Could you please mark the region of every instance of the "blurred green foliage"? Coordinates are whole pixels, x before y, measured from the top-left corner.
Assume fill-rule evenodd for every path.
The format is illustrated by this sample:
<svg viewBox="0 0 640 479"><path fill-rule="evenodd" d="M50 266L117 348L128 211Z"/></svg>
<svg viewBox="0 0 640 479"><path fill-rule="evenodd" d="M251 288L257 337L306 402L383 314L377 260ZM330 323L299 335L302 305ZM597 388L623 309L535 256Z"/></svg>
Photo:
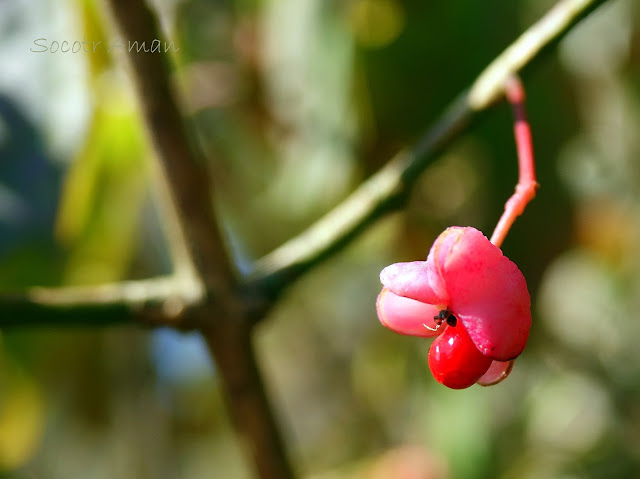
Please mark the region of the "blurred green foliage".
<svg viewBox="0 0 640 479"><path fill-rule="evenodd" d="M605 5L524 75L537 158L540 193L506 239L503 250L524 271L532 296L534 319L531 341L508 380L495 387L450 391L434 383L426 364L427 341L393 335L378 324L374 307L380 268L392 262L424 258L433 239L448 225L474 225L489 235L516 183L517 171L509 108L500 105L431 164L419 182L405 211L381 220L346 250L316 269L288 291L259 332L260 359L296 464L306 478L626 478L640 476L640 263L640 7L634 0L616 0ZM165 32L181 49L173 55L175 81L184 96L184 109L207 156L221 214L240 270L305 227L338 202L401 147L413 141L484 66L554 2L422 2L409 0L155 1ZM0 284L4 290L35 284L85 284L150 275L167 270L167 255L149 190L149 150L130 86L117 53L30 53L35 38L113 42L103 4L88 1L0 3L0 265ZM198 352L198 343L158 342L156 334L132 329L96 331L5 331L0 338L0 478L244 478L250 471L231 434L215 376L181 347Z"/></svg>

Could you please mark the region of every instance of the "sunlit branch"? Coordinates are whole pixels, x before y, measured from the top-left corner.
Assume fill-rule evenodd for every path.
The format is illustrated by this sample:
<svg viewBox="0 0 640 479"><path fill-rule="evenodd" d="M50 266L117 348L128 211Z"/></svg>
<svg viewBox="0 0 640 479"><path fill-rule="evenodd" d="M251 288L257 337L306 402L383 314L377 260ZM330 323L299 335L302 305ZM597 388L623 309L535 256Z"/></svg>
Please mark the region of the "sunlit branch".
<svg viewBox="0 0 640 479"><path fill-rule="evenodd" d="M189 277L175 275L135 281L128 281L92 286L70 287L32 287L20 292L0 292L0 328L19 327L46 326L52 327L71 326L93 327L109 325L142 323L152 325L162 325L183 326L183 314L189 307L202 301L203 293L199 283L192 281Z"/></svg>
<svg viewBox="0 0 640 479"><path fill-rule="evenodd" d="M381 170L366 181L344 201L305 231L257 261L254 270L246 281L253 285L258 285L270 294L275 295L318 262L338 251L366 227L387 212L402 206L419 175L436 155L460 133L465 126L503 96L506 80L536 59L542 51L557 42L578 22L606 0L561 0L545 16L525 32L501 54L479 75L470 88L459 97L413 147L399 153Z"/></svg>

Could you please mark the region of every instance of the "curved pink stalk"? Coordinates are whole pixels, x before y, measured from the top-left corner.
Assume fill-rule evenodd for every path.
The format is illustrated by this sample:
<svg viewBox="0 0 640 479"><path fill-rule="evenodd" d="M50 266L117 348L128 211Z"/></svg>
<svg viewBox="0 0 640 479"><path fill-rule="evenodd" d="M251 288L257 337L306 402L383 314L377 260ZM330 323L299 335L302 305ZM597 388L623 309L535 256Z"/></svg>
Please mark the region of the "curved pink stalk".
<svg viewBox="0 0 640 479"><path fill-rule="evenodd" d="M534 198L539 185L536 180L531 131L527 118L525 108L525 93L520 79L516 76L511 76L505 86L505 93L508 100L512 105L514 114L514 133L517 149L519 169L519 179L514 193L505 204L505 209L491 237L491 242L500 247L516 218L522 214L527 204Z"/></svg>

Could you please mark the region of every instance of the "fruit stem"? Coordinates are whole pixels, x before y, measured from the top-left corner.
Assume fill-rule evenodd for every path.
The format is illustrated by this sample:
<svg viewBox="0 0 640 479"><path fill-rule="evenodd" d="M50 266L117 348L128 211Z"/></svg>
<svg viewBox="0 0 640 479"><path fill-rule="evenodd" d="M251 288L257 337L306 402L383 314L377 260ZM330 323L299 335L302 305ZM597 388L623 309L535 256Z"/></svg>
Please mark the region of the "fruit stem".
<svg viewBox="0 0 640 479"><path fill-rule="evenodd" d="M514 133L517 150L519 170L519 178L514 193L505 204L505 209L496 227L490 240L495 245L500 247L516 218L522 214L527 204L534 198L539 185L536 180L535 169L535 163L533 151L531 131L525 108L525 94L523 86L519 78L515 75L510 75L505 84L505 94L507 99L512 105L514 117Z"/></svg>

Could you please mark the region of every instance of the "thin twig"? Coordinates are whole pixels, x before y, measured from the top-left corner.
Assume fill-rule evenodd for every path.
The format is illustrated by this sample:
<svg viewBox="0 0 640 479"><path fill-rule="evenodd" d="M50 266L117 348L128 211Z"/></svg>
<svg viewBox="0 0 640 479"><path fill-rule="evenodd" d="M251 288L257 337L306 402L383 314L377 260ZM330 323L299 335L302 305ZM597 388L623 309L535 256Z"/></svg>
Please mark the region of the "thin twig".
<svg viewBox="0 0 640 479"><path fill-rule="evenodd" d="M157 167L157 163L153 163L156 168L153 168L152 194L154 202L157 206L159 211L159 215L162 220L162 225L167 241L168 248L174 274L191 277L195 281L200 282L196 270L191 253L188 247L188 242L181 224L175 202L171 199L171 189L163 170ZM202 283L200 288L203 289Z"/></svg>
<svg viewBox="0 0 640 479"><path fill-rule="evenodd" d="M406 200L412 186L433 157L452 141L467 124L502 97L506 79L532 62L542 51L559 41L577 22L607 0L562 0L541 19L524 33L486 68L477 78L468 91L464 92L414 146L397 154L387 165L365 182L342 203L298 236L285 243L256 262L254 270L246 280L251 284L256 284L274 296L317 263L338 251L365 228L388 211L401 207Z"/></svg>
<svg viewBox="0 0 640 479"><path fill-rule="evenodd" d="M0 317L0 328L43 326L55 327L66 326L78 326L89 327L140 322L158 325L176 325L182 323L182 314L192 305L202 301L202 292L198 283L194 283L189 277L175 275L149 279L91 286L50 288L42 287L31 287L25 291L15 292L4 292L0 294L0 302L2 313Z"/></svg>

